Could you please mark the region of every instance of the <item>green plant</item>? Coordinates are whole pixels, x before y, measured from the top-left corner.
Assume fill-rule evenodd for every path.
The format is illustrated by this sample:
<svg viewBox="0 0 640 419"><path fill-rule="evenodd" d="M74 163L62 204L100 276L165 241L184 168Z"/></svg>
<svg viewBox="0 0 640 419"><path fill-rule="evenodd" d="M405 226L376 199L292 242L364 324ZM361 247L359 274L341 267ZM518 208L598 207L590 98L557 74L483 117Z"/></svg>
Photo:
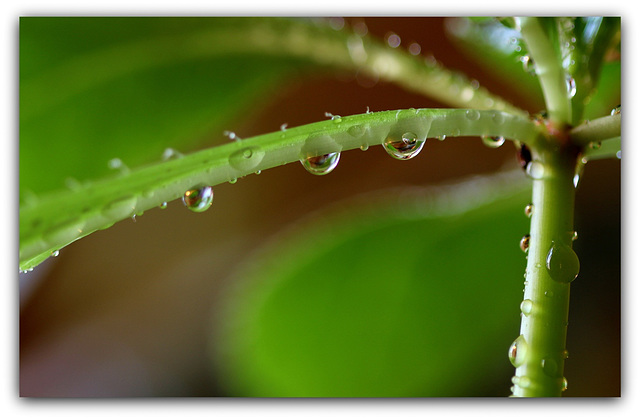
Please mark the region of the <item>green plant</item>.
<svg viewBox="0 0 640 419"><path fill-rule="evenodd" d="M531 116L459 73L449 71L432 58L421 57L418 46L405 52L396 47L399 40L390 35L386 43L364 35L362 25L344 29L342 19L324 22L278 19L181 19L92 19L96 38L62 54L46 45L62 41L41 39L47 29L66 27L72 39L87 22L80 19L23 19L21 23L20 270L30 270L73 241L181 197L206 185L216 185L299 160L311 171L331 172L342 151L381 145L396 158L409 160L438 137L446 148L453 137L482 137L491 148L501 147L505 139L514 141L529 181L516 170L485 184L475 184L476 193L455 191L409 200L430 202L407 210L409 219L428 215L421 228L448 251L431 244L422 257L463 249L473 253L474 242L463 235L523 207L523 196L532 196L530 237L522 239L527 259L521 335L509 352L516 368L515 396L556 396L562 393L569 284L578 273L579 263L572 249L575 185L586 161L616 156L620 149L620 113L610 110L619 103L619 18L577 18L462 19L452 29L462 43L477 51L482 45L484 58L511 76L522 90L544 99L546 115ZM196 139L226 126L229 115L240 112L261 90L293 69L307 71L316 67L356 71L369 80L387 80L456 109L428 108L389 110L342 117L327 113L328 120L294 127L284 126L272 133L239 140L234 132L227 135L236 141L186 155L186 150L195 148ZM391 241L388 231L408 228L400 219L367 214L332 222L348 232L333 237L316 230L315 253L329 252L341 243L353 243L329 258L336 260L364 242L374 243L377 235ZM222 99L214 104L206 94L182 98L181 83L168 83L167 98L180 98L170 110L158 84L145 85L149 69L157 69L159 81L188 75ZM297 383L284 377L291 372L281 371L283 377L270 395L294 394ZM140 103L151 106L166 119L151 119L149 126L139 119ZM152 101L118 103L119 96L134 88ZM298 260L311 259L303 243L294 243L289 251ZM58 146L67 135L88 145L74 149ZM106 119L98 110L105 97L117 104ZM283 269L262 262L258 273L246 273L248 278ZM401 300L409 297L391 283L384 290ZM383 202L376 208L387 208L390 214L407 205L403 198L397 206ZM117 174L95 160L117 151L110 163ZM224 68L221 76L208 85L211 67ZM126 137L138 139L109 147L104 141ZM358 395L396 395L382 387ZM242 296L259 307L263 294ZM256 388L270 388L250 371L245 374L258 383ZM114 27L118 27L125 42L113 42ZM73 177L61 191L60 175ZM273 356L266 352L256 357L253 370L261 367L259 356ZM152 163L165 149L166 162ZM362 275L367 266L357 266L352 275ZM511 220L503 233L508 234L518 222ZM363 365L375 364L375 357L362 358ZM336 332L346 341L351 329ZM281 250L267 260L282 261ZM293 271L307 265L297 262L287 269ZM502 269L490 266L497 277ZM416 248L425 236L417 235ZM207 201L195 210L209 208ZM319 317L323 307L313 307ZM458 268L449 265L449 276ZM481 265L483 255L472 262ZM467 304L476 304L470 294ZM319 344L309 339L307 347ZM53 146L41 142L47 137ZM340 266L349 266L349 257Z"/></svg>

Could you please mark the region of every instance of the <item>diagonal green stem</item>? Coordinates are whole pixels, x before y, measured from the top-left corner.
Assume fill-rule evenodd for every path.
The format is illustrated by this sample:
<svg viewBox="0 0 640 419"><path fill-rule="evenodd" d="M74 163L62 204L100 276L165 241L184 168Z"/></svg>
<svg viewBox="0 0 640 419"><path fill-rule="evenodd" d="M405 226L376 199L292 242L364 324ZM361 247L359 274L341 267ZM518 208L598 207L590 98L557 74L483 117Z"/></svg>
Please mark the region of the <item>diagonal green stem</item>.
<svg viewBox="0 0 640 419"><path fill-rule="evenodd" d="M522 315L520 335L510 349L510 358L517 369L513 381L513 395L523 397L543 397L560 396L566 384L563 374L566 351L566 339L570 283L579 272L579 261L572 249L572 242L574 237L573 220L575 193L573 179L577 156L577 148L569 147L564 149L535 151L533 164L539 165L529 172L534 176L530 235L524 297L521 307Z"/></svg>
<svg viewBox="0 0 640 419"><path fill-rule="evenodd" d="M388 138L400 139L404 133L411 132L420 140L442 136L501 136L528 144L537 144L540 128L528 119L502 112L458 109L406 109L349 116L320 122L255 137L212 148L129 172L120 176L85 185L75 190L66 190L36 199L34 203L20 207L20 269L28 269L38 264L56 250L99 229L107 228L116 222L136 215L182 196L184 192L198 185L213 185L234 180L252 173L313 156L382 144Z"/></svg>
<svg viewBox="0 0 640 419"><path fill-rule="evenodd" d="M588 145L589 143L602 141L610 138L619 137L621 134L621 113L607 116L588 121L574 128L570 131L570 135L572 142L578 145Z"/></svg>

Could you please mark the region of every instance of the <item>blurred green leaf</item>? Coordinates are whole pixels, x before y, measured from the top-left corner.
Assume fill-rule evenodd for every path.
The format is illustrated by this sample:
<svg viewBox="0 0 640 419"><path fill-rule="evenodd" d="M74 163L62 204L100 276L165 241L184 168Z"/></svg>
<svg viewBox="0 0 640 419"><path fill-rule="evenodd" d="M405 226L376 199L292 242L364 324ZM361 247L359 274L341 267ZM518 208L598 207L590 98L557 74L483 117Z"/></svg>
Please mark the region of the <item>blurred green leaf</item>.
<svg viewBox="0 0 640 419"><path fill-rule="evenodd" d="M224 296L228 309L216 317L223 331L216 337L215 362L234 386L234 395L266 397L408 397L490 395L492 382L505 391L512 369L506 355L517 329L525 260L517 244L529 225L522 211L531 196L526 183L512 181L507 190L494 183L476 180L437 195L416 191L363 198L364 203L347 205L305 221L249 262L250 266L233 280L235 288Z"/></svg>
<svg viewBox="0 0 640 419"><path fill-rule="evenodd" d="M113 173L107 162L117 157L130 168L160 160L165 148L174 148L181 152L191 151L205 144L212 145L224 138L222 130L229 129L230 120L264 93L266 88L296 67L291 59L228 53L208 57L198 52L188 40L207 30L232 30L236 20L225 18L50 18L28 17L20 20L20 184L21 200L27 199L27 195L65 188L64 180L71 177L71 183L99 178Z"/></svg>
<svg viewBox="0 0 640 419"><path fill-rule="evenodd" d="M533 62L527 71L524 61L527 56L526 46L521 40L521 35L517 30L506 26L497 19L474 19L458 17L449 19L446 27L449 34L464 52L475 59L478 63L515 89L522 98L534 104L541 110L544 106L544 101L539 83L533 72Z"/></svg>

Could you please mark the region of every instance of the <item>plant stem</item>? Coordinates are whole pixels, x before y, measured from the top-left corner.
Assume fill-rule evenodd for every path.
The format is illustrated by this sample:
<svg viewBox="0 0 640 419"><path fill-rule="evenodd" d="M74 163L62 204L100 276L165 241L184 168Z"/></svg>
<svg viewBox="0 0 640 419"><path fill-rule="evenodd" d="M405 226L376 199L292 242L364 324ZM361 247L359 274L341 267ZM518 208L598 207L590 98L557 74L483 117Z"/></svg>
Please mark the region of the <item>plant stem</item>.
<svg viewBox="0 0 640 419"><path fill-rule="evenodd" d="M522 397L541 397L560 396L566 385L563 373L566 356L566 338L569 302L569 284L579 272L579 262L571 247L574 236L573 219L575 192L573 178L578 153L575 147L569 146L554 150L552 146L534 153L534 164L542 164L543 171L531 171L534 178L531 223L525 286L520 335L510 350L510 358L517 368L512 395Z"/></svg>

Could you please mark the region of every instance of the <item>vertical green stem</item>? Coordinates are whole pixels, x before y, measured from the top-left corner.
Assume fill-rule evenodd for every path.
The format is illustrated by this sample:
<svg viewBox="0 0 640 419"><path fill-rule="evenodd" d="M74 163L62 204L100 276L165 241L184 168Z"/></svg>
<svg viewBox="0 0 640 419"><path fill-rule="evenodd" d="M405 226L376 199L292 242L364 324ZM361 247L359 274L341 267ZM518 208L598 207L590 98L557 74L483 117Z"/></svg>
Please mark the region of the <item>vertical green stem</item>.
<svg viewBox="0 0 640 419"><path fill-rule="evenodd" d="M563 376L564 364L567 354L565 346L568 316L570 283L579 273L579 261L571 247L574 236L573 221L575 190L573 180L577 153L570 147L558 148L534 152L533 167L529 172L534 179L531 223L525 286L520 335L510 349L509 356L516 369L516 375L513 379L513 395L521 397L542 397L559 396L566 387L566 382Z"/></svg>

